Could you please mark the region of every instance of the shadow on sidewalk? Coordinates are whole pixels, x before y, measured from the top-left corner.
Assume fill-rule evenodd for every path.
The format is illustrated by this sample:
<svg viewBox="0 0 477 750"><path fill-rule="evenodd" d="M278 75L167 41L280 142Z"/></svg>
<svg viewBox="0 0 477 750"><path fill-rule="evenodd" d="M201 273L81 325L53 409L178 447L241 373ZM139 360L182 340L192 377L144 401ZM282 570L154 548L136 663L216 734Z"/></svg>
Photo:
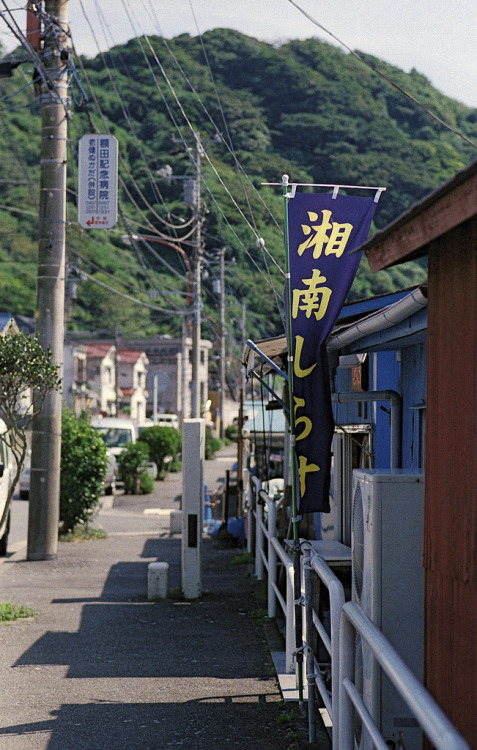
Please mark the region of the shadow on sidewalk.
<svg viewBox="0 0 477 750"><path fill-rule="evenodd" d="M206 539L203 549L203 597L194 601L161 600L153 603L146 600L148 562L118 562L110 567L100 597L56 598L50 603L58 610L57 622L62 623L62 609L74 603L83 604L78 632L49 631L40 636L15 662L14 668L60 666L67 667L60 696L60 708L44 721L28 721L0 728L0 741L25 735L25 747L32 748L42 734L50 735L46 750L102 750L106 747L116 750L169 750L176 747L188 750L207 750L229 746L240 749L287 750L290 746L279 720L281 698L272 674L261 626L257 626L252 615L257 606L251 582L242 566L231 565L237 550L216 548ZM168 561L174 576L180 576L181 540L149 538L145 542L141 557L150 557L152 550L162 561Z"/></svg>
<svg viewBox="0 0 477 750"><path fill-rule="evenodd" d="M201 750L220 749L230 745L235 748L247 750L253 747L263 750L284 750L290 746L278 724L279 708L274 695L259 694L212 696L183 702L112 703L64 704L56 715L49 721L26 723L0 729L0 737L52 733L46 750L76 750L81 747L90 750L103 750L108 747L117 750L168 750L177 747L187 750Z"/></svg>

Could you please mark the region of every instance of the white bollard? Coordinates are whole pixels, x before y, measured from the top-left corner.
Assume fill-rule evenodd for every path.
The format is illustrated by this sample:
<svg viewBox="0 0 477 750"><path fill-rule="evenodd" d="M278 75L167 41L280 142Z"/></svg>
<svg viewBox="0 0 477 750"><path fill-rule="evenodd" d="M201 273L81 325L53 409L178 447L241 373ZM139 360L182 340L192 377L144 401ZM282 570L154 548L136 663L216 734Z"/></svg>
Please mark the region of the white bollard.
<svg viewBox="0 0 477 750"><path fill-rule="evenodd" d="M148 565L148 600L162 599L166 598L168 593L168 578L169 564L166 562L153 562Z"/></svg>
<svg viewBox="0 0 477 750"><path fill-rule="evenodd" d="M205 450L205 421L201 419L187 419L183 420L182 463L182 588L186 599L200 598L202 591L201 548L203 517L203 496L204 492L203 475L203 469Z"/></svg>
<svg viewBox="0 0 477 750"><path fill-rule="evenodd" d="M177 534L182 534L182 510L173 510L170 514L170 535Z"/></svg>

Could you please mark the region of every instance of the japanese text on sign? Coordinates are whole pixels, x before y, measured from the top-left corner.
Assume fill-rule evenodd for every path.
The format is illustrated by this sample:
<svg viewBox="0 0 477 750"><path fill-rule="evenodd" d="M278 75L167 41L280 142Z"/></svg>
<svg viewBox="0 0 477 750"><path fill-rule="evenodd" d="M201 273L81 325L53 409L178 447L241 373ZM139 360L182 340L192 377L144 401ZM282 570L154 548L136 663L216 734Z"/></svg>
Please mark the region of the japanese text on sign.
<svg viewBox="0 0 477 750"><path fill-rule="evenodd" d="M117 222L117 157L118 145L115 136L91 134L81 137L79 144L79 177L78 200L78 221L85 228L110 228Z"/></svg>
<svg viewBox="0 0 477 750"><path fill-rule="evenodd" d="M293 349L293 409L295 429L297 465L300 500L299 512L327 511L329 507L329 489L331 454L331 442L334 426L329 389L329 376L325 343L343 304L359 263L359 254L348 254L366 239L376 204L373 199L326 195L298 194L288 203L290 271L290 314Z"/></svg>

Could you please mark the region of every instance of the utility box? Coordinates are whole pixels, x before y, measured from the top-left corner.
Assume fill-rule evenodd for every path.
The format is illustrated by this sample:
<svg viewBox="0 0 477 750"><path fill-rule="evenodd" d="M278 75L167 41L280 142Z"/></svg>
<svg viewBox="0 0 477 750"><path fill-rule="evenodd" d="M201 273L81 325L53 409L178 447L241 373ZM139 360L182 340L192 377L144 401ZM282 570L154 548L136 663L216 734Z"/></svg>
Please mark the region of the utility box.
<svg viewBox="0 0 477 750"><path fill-rule="evenodd" d="M203 513L203 496L204 492L203 473L205 450L205 421L201 419L185 419L183 423L182 444L182 563L182 588L186 599L200 598L202 591L201 556Z"/></svg>

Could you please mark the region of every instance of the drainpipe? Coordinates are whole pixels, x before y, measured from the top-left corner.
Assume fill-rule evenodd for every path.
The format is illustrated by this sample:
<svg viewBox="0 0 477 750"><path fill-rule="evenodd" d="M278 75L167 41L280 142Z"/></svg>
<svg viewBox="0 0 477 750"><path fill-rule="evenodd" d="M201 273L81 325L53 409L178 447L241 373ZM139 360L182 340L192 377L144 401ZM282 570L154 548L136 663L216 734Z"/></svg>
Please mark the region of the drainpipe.
<svg viewBox="0 0 477 750"><path fill-rule="evenodd" d="M381 391L359 392L336 392L331 394L333 403L344 403L390 401L391 425L391 443L390 454L391 452L390 466L392 469L401 468L401 444L402 422L402 398L400 394L393 390L385 390Z"/></svg>

